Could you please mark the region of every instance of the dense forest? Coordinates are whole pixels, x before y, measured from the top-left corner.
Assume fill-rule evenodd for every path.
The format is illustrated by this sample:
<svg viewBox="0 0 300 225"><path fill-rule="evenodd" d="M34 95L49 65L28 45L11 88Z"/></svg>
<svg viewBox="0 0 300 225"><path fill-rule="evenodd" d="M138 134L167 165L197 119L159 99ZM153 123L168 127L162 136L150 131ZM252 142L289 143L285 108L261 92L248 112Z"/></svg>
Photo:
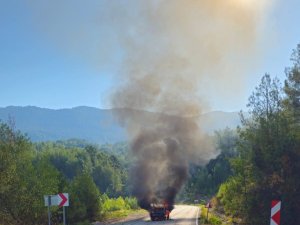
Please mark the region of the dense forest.
<svg viewBox="0 0 300 225"><path fill-rule="evenodd" d="M136 200L130 197L127 184L128 178L128 168L125 161L108 152L112 148L117 152L127 148L125 144L107 145L100 147L90 145L83 141L78 140L74 140L51 142L33 143L25 136L19 132L15 131L12 124L8 125L1 122L0 128L0 224L8 225L11 224L46 224L48 220L47 217L47 207L44 206L43 195L56 194L62 192L69 193L70 199L70 206L67 210L68 220L68 224L88 224L89 221L101 220L109 212L124 209L137 209L138 207ZM58 207L51 207L52 213L52 224L56 224L60 223L62 218L61 211Z"/></svg>
<svg viewBox="0 0 300 225"><path fill-rule="evenodd" d="M216 146L220 153L215 159L210 160L206 166L202 167L195 165L190 165L190 176L185 186L178 197L177 201L192 202L196 199L208 199L214 197L214 204L220 212L236 218L236 223L243 224L269 224L270 216L270 204L273 199L282 200L282 224L300 224L300 219L298 215L300 211L300 102L300 43L291 55L292 66L286 69L286 79L283 85L277 79L265 74L249 99L247 117L241 112L242 125L235 130L229 129L217 131L212 137ZM47 224L47 210L44 204L44 195L66 192L70 194L70 206L67 210L69 224L88 224L92 221L103 219L108 212L123 209L138 209L137 200L130 196L130 183L128 174L130 165L129 147L127 143L107 144L98 146L76 139L64 141L32 143L26 136L15 129L13 122L7 123L0 123L0 225L10 225ZM61 224L61 209L52 206L52 224Z"/></svg>

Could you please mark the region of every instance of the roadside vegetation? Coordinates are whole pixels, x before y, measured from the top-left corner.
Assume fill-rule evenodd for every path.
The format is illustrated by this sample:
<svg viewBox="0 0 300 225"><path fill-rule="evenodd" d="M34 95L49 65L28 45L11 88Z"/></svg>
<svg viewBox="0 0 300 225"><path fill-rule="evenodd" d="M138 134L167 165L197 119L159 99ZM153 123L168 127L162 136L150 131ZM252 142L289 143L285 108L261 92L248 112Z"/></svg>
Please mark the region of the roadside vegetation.
<svg viewBox="0 0 300 225"><path fill-rule="evenodd" d="M8 125L0 122L0 225L11 225L46 224L48 220L47 213L47 207L44 206L43 195L56 194L62 192L69 192L70 200L70 205L67 209L67 216L69 224L74 224L87 223L98 220L102 220L112 215L125 216L130 212L139 208L135 198L130 197L128 187L128 170L126 164L116 156L99 147L85 144L81 146L80 141L76 141L37 143L31 143L27 137L14 129L13 124ZM52 215L52 225L59 224L62 222L62 210L57 207L51 207ZM118 148L126 147L126 145L118 144Z"/></svg>
<svg viewBox="0 0 300 225"><path fill-rule="evenodd" d="M201 209L200 222L201 225L222 225L222 220L213 213L206 208L205 205L201 205Z"/></svg>
<svg viewBox="0 0 300 225"><path fill-rule="evenodd" d="M215 212L230 218L237 224L270 224L270 208L272 200L282 200L281 215L281 224L300 224L300 219L298 215L300 211L300 197L299 193L300 187L300 73L300 43L291 56L292 66L285 69L286 79L283 85L276 79L267 74L262 77L261 82L255 89L249 98L247 114L241 113L241 119L242 125L235 131L226 130L215 134L219 138L216 144L221 153L217 158L210 161L204 168L198 167L192 168L190 180L185 188L185 193L189 194L189 199L209 199L216 196L213 206Z"/></svg>
<svg viewBox="0 0 300 225"><path fill-rule="evenodd" d="M234 225L239 223L241 219L235 218L229 215L225 215L220 209L220 205L219 205L215 202L218 201L216 197L215 197L211 199L211 204L213 207L209 209L205 206L207 205L201 205L201 214L199 219L199 223L202 225Z"/></svg>

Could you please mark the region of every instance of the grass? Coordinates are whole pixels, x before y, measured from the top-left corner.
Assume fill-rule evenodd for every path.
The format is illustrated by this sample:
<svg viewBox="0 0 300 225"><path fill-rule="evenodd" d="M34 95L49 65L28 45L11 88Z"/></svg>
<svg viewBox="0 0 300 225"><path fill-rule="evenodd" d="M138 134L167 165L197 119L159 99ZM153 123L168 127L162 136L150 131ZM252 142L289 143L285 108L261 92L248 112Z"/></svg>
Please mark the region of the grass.
<svg viewBox="0 0 300 225"><path fill-rule="evenodd" d="M121 219L126 217L132 214L144 214L145 212L145 210L139 209L137 210L119 210L115 211L107 212L103 215L103 219L105 220L116 219Z"/></svg>
<svg viewBox="0 0 300 225"><path fill-rule="evenodd" d="M220 218L212 213L212 212L209 211L208 215L208 219L207 216L207 211L208 209L203 205L202 204L201 209L200 224L203 225L221 225L223 224L221 218Z"/></svg>
<svg viewBox="0 0 300 225"><path fill-rule="evenodd" d="M123 218L129 215L130 211L131 210L116 210L118 211L107 212L103 215L104 219L112 219L119 218Z"/></svg>
<svg viewBox="0 0 300 225"><path fill-rule="evenodd" d="M214 208L209 210L208 219L207 218L207 208L205 208L205 205L201 205L201 213L199 221L201 225L229 225L238 224L241 222L239 218L234 218L230 216L226 216L224 215L220 216L220 214L216 212Z"/></svg>

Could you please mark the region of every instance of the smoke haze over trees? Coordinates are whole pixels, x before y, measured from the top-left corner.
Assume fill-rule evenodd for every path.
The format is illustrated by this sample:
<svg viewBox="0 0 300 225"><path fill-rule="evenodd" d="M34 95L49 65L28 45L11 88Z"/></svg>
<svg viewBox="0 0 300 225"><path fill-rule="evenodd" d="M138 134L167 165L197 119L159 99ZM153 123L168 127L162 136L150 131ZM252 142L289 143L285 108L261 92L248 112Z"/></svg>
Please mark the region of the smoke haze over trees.
<svg viewBox="0 0 300 225"><path fill-rule="evenodd" d="M248 106L251 117L242 119L242 124L237 133L233 130L227 129L215 133L215 146L221 153L204 167L195 166L191 167L188 181L183 192L182 199L191 200L204 195L209 196L217 191L217 206L227 214L236 218L238 223L258 224L269 223L270 203L271 199L280 199L282 203L282 222L286 224L298 224L300 178L299 173L300 158L299 115L299 59L299 44L292 55L292 66L286 69L287 80L284 85L280 84L277 79L273 79L267 74L263 76L261 81L249 99ZM33 144L23 135L12 127L1 123L0 130L0 157L1 163L0 178L0 222L7 224L42 224L48 219L43 202L43 194L48 193L69 192L73 204L70 208L70 221L75 222L100 219L106 211L126 208L137 208L137 200L126 198L133 188L128 179L128 165L134 160L127 154L128 144L104 145L99 149L94 146L86 146L86 142L82 143L73 141L40 143ZM57 209L53 209L53 224L57 224L59 216ZM118 156L110 155L109 151L118 153ZM83 189L82 182L88 185ZM120 195L124 195L115 199L111 199Z"/></svg>
<svg viewBox="0 0 300 225"><path fill-rule="evenodd" d="M259 61L259 52L260 32L264 27L264 18L267 14L272 1L240 1L236 0L224 1L210 1L185 1L184 5L179 1L172 1L173 5L162 1L156 1L146 4L136 1L132 8L120 7L119 3L107 1L104 8L95 8L90 14L95 26L103 28L96 36L106 34L104 39L94 45L93 55L81 48L83 54L87 54L89 59L96 65L101 67L100 62L106 62L113 59L118 68L116 72L116 88L113 93L112 104L117 107L152 111L181 116L193 116L207 110L210 98L224 98L224 101L233 101L244 88L245 72ZM66 7L61 7L56 3L51 2L45 7L38 3L32 5L41 21L47 21L42 26L46 34L55 39L57 33L61 34L62 40L55 40L70 51L80 47L83 40L88 41L90 33L85 30L84 23L73 18L76 25L67 30L65 29L70 21L65 24L60 22ZM140 132L145 131L146 134L156 134L156 130L163 131L165 135L159 140L155 139L155 144L167 146L165 140L175 141L181 149L185 149L185 145L178 141L177 136L166 132L173 129L160 129L170 125L168 121L158 120L159 126L154 123L147 123L147 119L135 118L128 115L121 115L120 120L128 129L133 147L138 139L144 137ZM196 136L205 139L202 133L200 124ZM114 47L122 50L112 57ZM210 157L199 154L199 158L208 161ZM292 82L286 86L287 92L292 86ZM203 148L207 154L213 148ZM56 18L51 17L53 11L55 11ZM193 143L199 143L194 138ZM54 9L50 13L49 8ZM75 35L79 33L83 35Z"/></svg>
<svg viewBox="0 0 300 225"><path fill-rule="evenodd" d="M102 218L108 212L118 209L142 207L148 209L151 203L166 201L173 206L177 194L183 189L181 199L192 200L204 194L211 195L217 192L216 203L219 208L242 224L268 224L269 220L271 199L282 200L282 223L287 224L300 224L299 214L300 208L300 127L300 43L291 56L292 65L286 69L286 80L283 86L277 79L265 74L248 100L249 118L241 114L242 125L236 131L228 130L215 132L215 140L204 132L204 123L197 119L204 112L208 112L213 99L219 99L222 103L234 102L239 99L247 85L248 74L259 62L262 43L261 37L265 19L274 0L200 0L145 1L132 0L129 8L124 1L102 0L89 11L84 12L77 1L41 1L33 0L26 4L29 16L44 36L60 46L60 51L77 52L96 68L104 67L112 61L114 89L109 91L111 107L117 108L114 115L127 132L129 143L97 147L88 145L77 146L72 143L33 143L24 135L14 129L13 125L0 124L0 223L12 225L43 224L47 217L42 196L48 193L69 192L71 198L70 223L89 222ZM53 207L53 224L58 224L59 210ZM91 36L96 36L97 41L88 46L81 43L89 43ZM86 22L99 29L88 30L85 26ZM110 154L107 149L121 153L117 156ZM45 120L46 126L52 126L51 122ZM71 12L66 20L66 10ZM129 198L133 193L138 199ZM130 153L123 154L129 147Z"/></svg>

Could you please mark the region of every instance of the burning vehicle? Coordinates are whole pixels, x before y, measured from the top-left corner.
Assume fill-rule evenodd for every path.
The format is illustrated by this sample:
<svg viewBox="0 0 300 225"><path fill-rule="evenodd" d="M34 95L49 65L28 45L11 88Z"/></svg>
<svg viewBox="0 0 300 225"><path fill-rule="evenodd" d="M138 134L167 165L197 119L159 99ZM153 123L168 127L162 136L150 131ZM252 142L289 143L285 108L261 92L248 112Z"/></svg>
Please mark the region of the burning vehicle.
<svg viewBox="0 0 300 225"><path fill-rule="evenodd" d="M167 204L151 204L151 208L149 210L150 217L152 221L163 220L169 220L170 218L170 214L172 210L172 207L168 207L170 206Z"/></svg>

